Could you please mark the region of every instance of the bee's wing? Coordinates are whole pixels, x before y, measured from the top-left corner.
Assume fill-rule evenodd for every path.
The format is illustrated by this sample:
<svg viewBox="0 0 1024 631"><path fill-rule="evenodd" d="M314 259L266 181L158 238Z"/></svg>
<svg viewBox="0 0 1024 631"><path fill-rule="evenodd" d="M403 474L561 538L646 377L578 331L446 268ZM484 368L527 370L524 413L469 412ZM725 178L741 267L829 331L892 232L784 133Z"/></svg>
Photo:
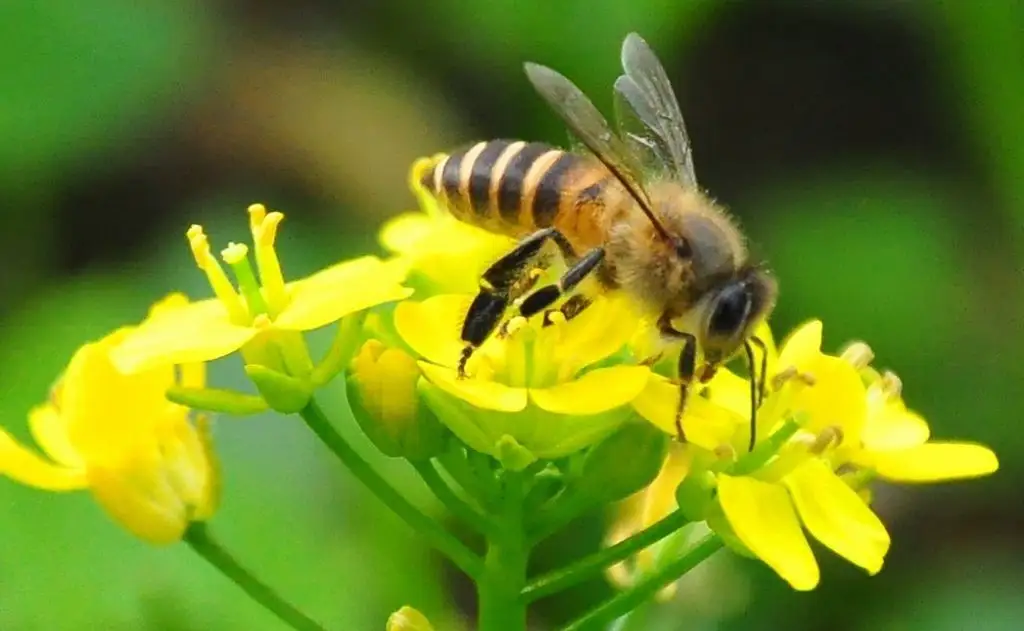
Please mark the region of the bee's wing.
<svg viewBox="0 0 1024 631"><path fill-rule="evenodd" d="M650 202L642 183L643 169L632 154L629 146L613 131L605 118L582 91L568 79L553 69L533 63L525 63L525 68L527 76L535 88L567 125L575 138L579 141L607 167L611 173L617 177L647 212L650 207Z"/></svg>
<svg viewBox="0 0 1024 631"><path fill-rule="evenodd" d="M664 68L651 48L637 33L630 33L624 41L621 56L622 66L626 73L614 83L619 126L622 134L636 151L647 151L679 182L693 187L697 186L691 148L680 108Z"/></svg>

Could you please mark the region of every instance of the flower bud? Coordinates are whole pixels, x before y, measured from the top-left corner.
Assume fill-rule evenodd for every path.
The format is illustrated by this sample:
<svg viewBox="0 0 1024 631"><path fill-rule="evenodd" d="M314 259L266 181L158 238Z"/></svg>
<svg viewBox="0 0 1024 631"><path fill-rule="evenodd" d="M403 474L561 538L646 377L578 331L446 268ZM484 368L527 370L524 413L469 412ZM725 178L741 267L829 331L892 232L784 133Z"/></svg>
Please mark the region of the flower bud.
<svg viewBox="0 0 1024 631"><path fill-rule="evenodd" d="M714 504L715 485L716 481L714 475L708 469L691 471L678 486L675 493L677 504L687 518L694 522L704 521L709 510Z"/></svg>
<svg viewBox="0 0 1024 631"><path fill-rule="evenodd" d="M585 456L581 467L578 485L580 491L595 500L604 503L622 499L649 485L657 476L667 454L668 436L649 423L628 422L589 451Z"/></svg>
<svg viewBox="0 0 1024 631"><path fill-rule="evenodd" d="M311 383L258 364L247 364L244 369L270 408L283 414L292 414L301 411L309 402L312 395L312 388Z"/></svg>
<svg viewBox="0 0 1024 631"><path fill-rule="evenodd" d="M401 349L386 347L380 340L371 339L364 344L353 360L346 379L348 400L354 416L366 435L383 454L392 457L403 457L412 460L425 460L443 451L448 434L446 429L419 399L418 386L420 371L416 361Z"/></svg>
<svg viewBox="0 0 1024 631"><path fill-rule="evenodd" d="M389 616L386 626L386 631L433 631L433 628L425 616L417 610L408 606L404 606Z"/></svg>

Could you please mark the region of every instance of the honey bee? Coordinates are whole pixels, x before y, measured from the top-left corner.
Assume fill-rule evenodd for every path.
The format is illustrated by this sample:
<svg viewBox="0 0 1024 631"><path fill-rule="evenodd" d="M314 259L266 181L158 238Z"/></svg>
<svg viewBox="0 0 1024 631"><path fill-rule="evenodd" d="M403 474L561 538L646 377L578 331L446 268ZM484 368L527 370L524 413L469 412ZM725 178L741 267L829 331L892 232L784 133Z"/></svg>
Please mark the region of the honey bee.
<svg viewBox="0 0 1024 631"><path fill-rule="evenodd" d="M750 343L763 345L752 332L774 307L778 285L765 266L750 260L742 233L726 211L702 193L696 180L690 144L680 109L664 69L654 52L638 34L627 35L620 54L624 73L615 82L616 130L576 85L555 70L531 62L524 65L528 79L579 140L584 151L567 151L544 143L506 140L481 141L468 149L437 157L421 174L421 182L456 219L498 233L521 239L516 247L484 271L479 290L463 322L462 339L466 344L458 365L461 377L472 352L494 333L509 306L526 318L544 311L546 322L556 310L571 319L592 302L578 288L583 279L593 276L601 290L622 290L656 321L661 340L667 345L679 345L678 376L681 391L676 423L680 441L685 439L681 418L689 383L709 380L718 366L744 350L751 369L751 447L755 439L754 411L763 392L764 370L762 351L761 381L755 386L755 355ZM556 283L535 288L540 270L553 252L561 255L567 268Z"/></svg>

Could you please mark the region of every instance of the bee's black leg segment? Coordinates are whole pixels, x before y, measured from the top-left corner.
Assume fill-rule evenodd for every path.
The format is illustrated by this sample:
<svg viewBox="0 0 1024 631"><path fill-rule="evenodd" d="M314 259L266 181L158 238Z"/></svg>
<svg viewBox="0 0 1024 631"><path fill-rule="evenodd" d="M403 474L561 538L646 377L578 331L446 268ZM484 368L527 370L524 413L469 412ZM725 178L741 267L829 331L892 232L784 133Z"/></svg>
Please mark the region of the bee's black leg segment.
<svg viewBox="0 0 1024 631"><path fill-rule="evenodd" d="M766 392L767 360L768 360L767 351L767 347L764 341L754 335L749 341L761 350L760 374L758 377L758 406L763 402ZM752 373L751 378L754 378Z"/></svg>
<svg viewBox="0 0 1024 631"><path fill-rule="evenodd" d="M549 240L554 241L562 255L570 262L575 260L576 256L566 237L553 228L546 228L535 232L521 240L514 249L503 256L494 263L484 272L481 285L485 288L501 294L509 292L516 283L520 281L525 268L540 254L543 247Z"/></svg>
<svg viewBox="0 0 1024 631"><path fill-rule="evenodd" d="M496 327L509 302L508 298L486 289L482 289L474 299L463 322L461 339L467 343L463 350L458 363L458 373L460 377L465 377L465 368L474 350L483 343Z"/></svg>
<svg viewBox="0 0 1024 631"><path fill-rule="evenodd" d="M750 399L751 407L749 440L748 451L752 451L756 443L757 423L757 410L760 404L760 399L763 394L763 383L766 359L762 361L760 380L754 373L756 372L755 363L755 356L753 350L753 346L749 340L743 343L749 365L750 375ZM764 345L760 346L764 351Z"/></svg>
<svg viewBox="0 0 1024 631"><path fill-rule="evenodd" d="M545 311L543 325L546 326L553 324L552 316L556 313L560 313L566 321L571 320L592 304L592 300L581 294L575 294L567 299L558 309L550 309Z"/></svg>
<svg viewBox="0 0 1024 631"><path fill-rule="evenodd" d="M696 371L696 357L697 345L695 336L688 333L674 331L675 335L684 341L677 362L680 394L675 420L675 426L677 433L677 440L681 443L687 442L682 422L689 386L693 379Z"/></svg>
<svg viewBox="0 0 1024 631"><path fill-rule="evenodd" d="M605 254L604 249L599 247L589 251L581 257L567 269L556 284L544 286L527 295L519 307L520 316L529 317L540 312L554 303L565 293L576 287L580 282L596 269L604 259Z"/></svg>

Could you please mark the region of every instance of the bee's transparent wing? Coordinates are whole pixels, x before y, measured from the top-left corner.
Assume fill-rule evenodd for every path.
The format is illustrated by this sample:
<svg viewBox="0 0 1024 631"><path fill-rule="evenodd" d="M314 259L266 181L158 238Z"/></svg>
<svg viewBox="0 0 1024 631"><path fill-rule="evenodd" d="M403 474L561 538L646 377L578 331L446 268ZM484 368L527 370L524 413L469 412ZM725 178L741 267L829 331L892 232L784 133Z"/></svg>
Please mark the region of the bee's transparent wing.
<svg viewBox="0 0 1024 631"><path fill-rule="evenodd" d="M693 187L697 186L691 148L680 108L664 68L651 48L637 33L630 33L624 41L621 56L622 66L626 73L615 82L615 94L621 132L635 151L646 151L666 168L677 181Z"/></svg>
<svg viewBox="0 0 1024 631"><path fill-rule="evenodd" d="M538 92L564 121L574 136L615 175L649 214L650 202L642 184L643 168L633 156L628 145L613 131L605 118L582 91L568 79L553 69L533 63L525 63L525 68L527 76Z"/></svg>

